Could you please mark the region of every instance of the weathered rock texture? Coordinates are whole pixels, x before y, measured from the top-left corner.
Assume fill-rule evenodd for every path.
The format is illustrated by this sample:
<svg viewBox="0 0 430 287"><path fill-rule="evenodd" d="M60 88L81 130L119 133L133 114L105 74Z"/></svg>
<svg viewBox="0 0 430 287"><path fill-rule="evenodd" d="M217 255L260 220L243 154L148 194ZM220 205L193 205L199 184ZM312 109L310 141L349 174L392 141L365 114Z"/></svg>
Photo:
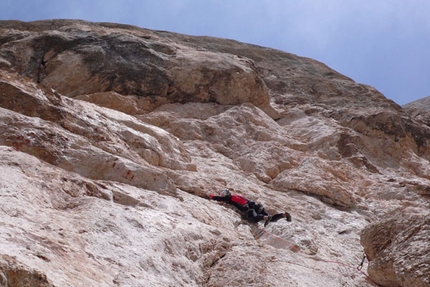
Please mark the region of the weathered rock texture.
<svg viewBox="0 0 430 287"><path fill-rule="evenodd" d="M395 104L373 88L353 81L319 62L280 51L222 39L188 36L117 24L64 20L34 22L0 21L0 281L5 286L209 286L375 286L375 282L383 286L429 286L428 214L430 193L430 126L423 118ZM248 223L231 207L208 200L208 195L225 187L259 201L271 212L288 210L293 215L293 222L280 221L262 229L262 225ZM370 262L368 266L369 278L355 268L361 261L363 245Z"/></svg>
<svg viewBox="0 0 430 287"><path fill-rule="evenodd" d="M361 237L361 242L365 249L367 255L371 261L369 268L369 275L378 283L384 286L414 286L418 287L430 285L430 246L427 244L430 237L430 221L429 214L414 214L414 211L408 209L393 218L367 226L363 231Z"/></svg>
<svg viewBox="0 0 430 287"><path fill-rule="evenodd" d="M403 108L405 112L408 116L413 118L416 120L420 121L425 124L425 125L430 126L430 97L427 97L410 103L403 106Z"/></svg>

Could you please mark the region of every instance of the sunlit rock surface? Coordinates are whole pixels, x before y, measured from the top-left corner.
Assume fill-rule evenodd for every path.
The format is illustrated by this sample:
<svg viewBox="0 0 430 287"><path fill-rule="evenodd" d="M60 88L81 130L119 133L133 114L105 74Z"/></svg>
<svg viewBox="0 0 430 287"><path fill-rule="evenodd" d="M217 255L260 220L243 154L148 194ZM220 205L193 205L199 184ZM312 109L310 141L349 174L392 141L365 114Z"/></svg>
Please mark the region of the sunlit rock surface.
<svg viewBox="0 0 430 287"><path fill-rule="evenodd" d="M371 87L357 83L316 61L280 51L224 39L188 36L111 23L94 23L72 20L52 20L34 22L0 21L0 284L6 286L377 286L429 286L428 216L430 192L430 127L424 113L398 106ZM208 200L208 195L226 187L262 203L269 212L289 211L294 219L291 223L283 220L266 226L248 223L232 207ZM362 260L363 249L368 258L361 272L356 268Z"/></svg>

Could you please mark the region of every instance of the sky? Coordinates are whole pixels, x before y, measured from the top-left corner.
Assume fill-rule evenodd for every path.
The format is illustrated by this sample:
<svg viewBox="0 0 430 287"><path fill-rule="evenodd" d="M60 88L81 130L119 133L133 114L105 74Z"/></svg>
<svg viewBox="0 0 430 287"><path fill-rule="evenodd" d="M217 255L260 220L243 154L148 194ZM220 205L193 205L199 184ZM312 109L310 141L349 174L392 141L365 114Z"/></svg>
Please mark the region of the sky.
<svg viewBox="0 0 430 287"><path fill-rule="evenodd" d="M430 0L222 0L0 0L0 20L17 20L28 21L48 19L80 19L97 22L110 22L135 25L144 28L182 33L184 34L220 37L277 49L323 62L331 68L357 82L372 86L399 105L403 105L430 95Z"/></svg>

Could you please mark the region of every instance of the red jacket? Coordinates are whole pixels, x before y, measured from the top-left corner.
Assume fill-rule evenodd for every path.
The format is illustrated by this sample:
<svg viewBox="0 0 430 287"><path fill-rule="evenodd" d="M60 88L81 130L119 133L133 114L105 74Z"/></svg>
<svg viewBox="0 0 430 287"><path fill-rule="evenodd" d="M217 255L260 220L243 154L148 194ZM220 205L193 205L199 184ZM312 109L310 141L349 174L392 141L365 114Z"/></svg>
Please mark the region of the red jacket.
<svg viewBox="0 0 430 287"><path fill-rule="evenodd" d="M233 195L224 197L225 196L217 196L213 194L212 193L209 197L209 198L214 200L221 201L229 203L233 205L240 210L244 211L248 210L248 208L244 206L250 201L248 199L240 195L234 194Z"/></svg>
<svg viewBox="0 0 430 287"><path fill-rule="evenodd" d="M249 200L244 197L240 195L232 195L231 197L231 201L240 205L243 206L249 202Z"/></svg>

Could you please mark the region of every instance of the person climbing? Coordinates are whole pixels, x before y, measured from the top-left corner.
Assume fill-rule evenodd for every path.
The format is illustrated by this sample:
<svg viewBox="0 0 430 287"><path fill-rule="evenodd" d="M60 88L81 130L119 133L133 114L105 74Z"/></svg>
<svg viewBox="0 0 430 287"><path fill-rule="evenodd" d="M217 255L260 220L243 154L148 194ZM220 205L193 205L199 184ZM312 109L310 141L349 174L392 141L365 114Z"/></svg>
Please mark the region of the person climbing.
<svg viewBox="0 0 430 287"><path fill-rule="evenodd" d="M223 189L220 196L212 194L209 195L209 199L224 202L231 204L237 208L244 216L246 218L254 222L258 222L262 220L265 220L264 227L270 222L275 222L282 218L286 218L287 221L291 222L291 215L287 212L271 215L266 211L262 205L237 194L232 195L229 189Z"/></svg>

